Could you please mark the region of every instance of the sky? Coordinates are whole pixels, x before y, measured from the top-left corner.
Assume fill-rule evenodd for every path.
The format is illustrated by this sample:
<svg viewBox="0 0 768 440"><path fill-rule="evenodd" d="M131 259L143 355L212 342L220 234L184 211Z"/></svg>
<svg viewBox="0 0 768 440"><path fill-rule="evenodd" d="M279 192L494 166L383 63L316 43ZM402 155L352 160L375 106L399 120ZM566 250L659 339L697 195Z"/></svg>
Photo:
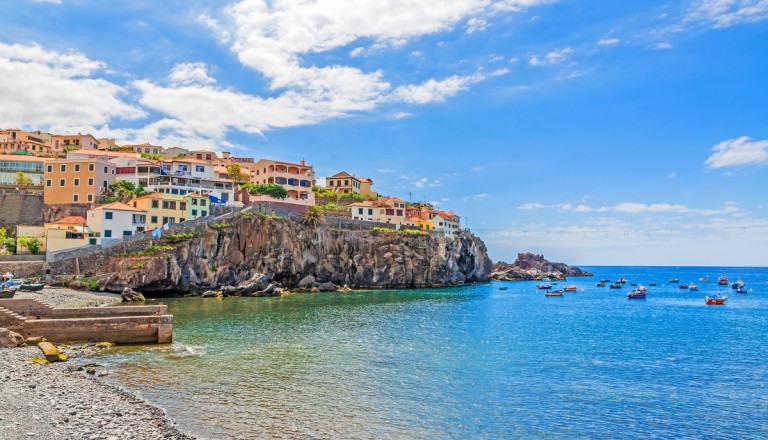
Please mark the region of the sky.
<svg viewBox="0 0 768 440"><path fill-rule="evenodd" d="M238 156L295 161L305 159L321 178L343 171L374 179L374 191L412 201L426 201L461 215L462 224L484 240L492 260L514 261L518 252L533 251L551 260L583 265L767 266L768 256L768 0L700 0L621 2L574 0L186 0L116 2L88 0L13 0L0 19L0 127L57 132L82 132L119 141L229 151Z"/></svg>

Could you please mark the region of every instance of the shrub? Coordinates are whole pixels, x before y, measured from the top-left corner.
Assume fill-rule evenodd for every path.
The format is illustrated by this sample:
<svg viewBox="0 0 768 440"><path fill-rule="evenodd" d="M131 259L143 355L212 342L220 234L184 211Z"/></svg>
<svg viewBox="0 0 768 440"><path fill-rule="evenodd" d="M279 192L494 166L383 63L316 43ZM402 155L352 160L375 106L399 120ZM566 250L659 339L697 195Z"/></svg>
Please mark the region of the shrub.
<svg viewBox="0 0 768 440"><path fill-rule="evenodd" d="M256 215L254 212L250 211L245 211L247 212L243 212L242 215L244 217L252 217Z"/></svg>
<svg viewBox="0 0 768 440"><path fill-rule="evenodd" d="M198 231L192 231L188 232L183 232L172 234L167 234L162 237L171 242L176 242L186 240L197 237L199 235Z"/></svg>
<svg viewBox="0 0 768 440"><path fill-rule="evenodd" d="M223 222L219 223L210 223L207 225L213 229L222 229L233 226L229 223Z"/></svg>

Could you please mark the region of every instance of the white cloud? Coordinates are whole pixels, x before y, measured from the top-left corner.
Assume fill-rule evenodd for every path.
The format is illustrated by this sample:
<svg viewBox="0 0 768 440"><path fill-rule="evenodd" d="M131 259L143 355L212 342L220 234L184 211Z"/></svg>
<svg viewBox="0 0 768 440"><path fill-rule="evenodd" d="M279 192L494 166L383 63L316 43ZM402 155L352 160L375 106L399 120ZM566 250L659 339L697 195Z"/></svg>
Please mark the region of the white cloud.
<svg viewBox="0 0 768 440"><path fill-rule="evenodd" d="M508 74L510 71L511 70L506 68L503 68L495 70L489 74L492 76L502 76Z"/></svg>
<svg viewBox="0 0 768 440"><path fill-rule="evenodd" d="M711 149L715 153L706 160L705 166L712 169L750 165L763 165L768 164L768 140L754 140L746 136L724 141L716 145Z"/></svg>
<svg viewBox="0 0 768 440"><path fill-rule="evenodd" d="M465 201L481 201L490 198L490 194L486 193L481 193L470 196L467 196L462 199Z"/></svg>
<svg viewBox="0 0 768 440"><path fill-rule="evenodd" d="M467 28L466 33L471 34L478 31L482 31L486 29L490 25L485 19L477 17L473 17L468 20L467 24Z"/></svg>
<svg viewBox="0 0 768 440"><path fill-rule="evenodd" d="M546 205L538 202L529 202L519 206L518 209L523 210L555 209L566 212L577 212L581 213L598 212L610 212L630 214L646 214L679 213L707 215L709 216L714 215L731 214L740 210L735 202L726 202L722 208L718 209L696 209L678 204L671 204L661 203L649 204L629 202L625 202L610 206L603 206L598 208L594 208L582 203L575 205L568 203Z"/></svg>
<svg viewBox="0 0 768 440"><path fill-rule="evenodd" d="M40 3L55 4L59 5L62 4L62 0L29 0L33 3Z"/></svg>
<svg viewBox="0 0 768 440"><path fill-rule="evenodd" d="M504 60L504 57L500 55L494 55L492 54L489 59L490 62L499 62Z"/></svg>
<svg viewBox="0 0 768 440"><path fill-rule="evenodd" d="M672 45L668 42L664 41L666 42L661 42L656 44L655 48L661 50L671 49L672 47Z"/></svg>
<svg viewBox="0 0 768 440"><path fill-rule="evenodd" d="M365 49L362 47L356 47L356 48L350 51L349 54L352 57L357 57L363 54L363 53Z"/></svg>
<svg viewBox="0 0 768 440"><path fill-rule="evenodd" d="M203 86L216 82L214 78L209 77L207 71L207 66L203 63L179 63L174 66L169 76L170 83L175 86L183 86L198 85Z"/></svg>
<svg viewBox="0 0 768 440"><path fill-rule="evenodd" d="M675 178L676 176L676 172L672 172L670 173L666 176L668 180L669 178L670 180Z"/></svg>
<svg viewBox="0 0 768 440"><path fill-rule="evenodd" d="M574 49L570 47L565 48L561 49L550 52L542 58L540 58L534 55L529 60L529 65L534 66L553 65L558 64L564 61L568 58L568 55L574 52Z"/></svg>
<svg viewBox="0 0 768 440"><path fill-rule="evenodd" d="M381 168L376 171L383 174L387 174L396 172L396 170L389 168Z"/></svg>
<svg viewBox="0 0 768 440"><path fill-rule="evenodd" d="M441 80L430 79L424 83L398 87L391 96L396 101L418 104L424 104L432 102L440 102L464 90L471 84L481 81L484 77L478 73L470 76L454 76Z"/></svg>
<svg viewBox="0 0 768 440"><path fill-rule="evenodd" d="M618 44L620 41L619 39L615 38L612 38L608 39L603 39L599 40L598 44L600 45L607 46Z"/></svg>
<svg viewBox="0 0 768 440"><path fill-rule="evenodd" d="M61 53L46 50L37 45L6 44L0 43L0 102L0 126L45 128L54 131L76 130L85 132L94 131L94 127L103 127L113 119L134 119L142 117L145 113L135 106L125 102L121 96L127 92L124 88L96 76L107 67L104 63L92 60L77 52Z"/></svg>
<svg viewBox="0 0 768 440"><path fill-rule="evenodd" d="M761 21L768 19L768 1L764 0L698 0L691 8L686 19L688 21L698 21L709 22L716 28L723 28L744 23L751 23Z"/></svg>

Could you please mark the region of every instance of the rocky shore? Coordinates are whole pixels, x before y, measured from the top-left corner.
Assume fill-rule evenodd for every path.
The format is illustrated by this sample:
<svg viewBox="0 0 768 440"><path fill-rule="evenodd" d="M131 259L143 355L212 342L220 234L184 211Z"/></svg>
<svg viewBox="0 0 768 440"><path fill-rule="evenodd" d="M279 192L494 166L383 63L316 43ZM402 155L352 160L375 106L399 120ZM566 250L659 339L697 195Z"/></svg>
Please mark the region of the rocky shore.
<svg viewBox="0 0 768 440"><path fill-rule="evenodd" d="M574 277L593 276L593 274L576 267L569 266L563 263L557 263L546 260L543 255L539 255L527 253L519 253L515 262L511 264L502 261L494 264L491 274L492 280L511 281L540 280L547 278L551 280L563 280L569 277Z"/></svg>
<svg viewBox="0 0 768 440"><path fill-rule="evenodd" d="M47 286L40 291L35 292L23 291L18 291L13 298L24 299L35 299L44 302L53 307L60 308L95 307L114 305L121 303L121 298L120 294L105 292L80 291L62 287L53 287Z"/></svg>
<svg viewBox="0 0 768 440"><path fill-rule="evenodd" d="M2 385L0 392L0 439L138 439L191 439L195 438L180 431L161 409L122 389L108 384L82 371L77 371L77 365L87 361L80 358L66 362L41 365L31 363L30 358L41 355L38 347L19 347L10 349L0 349L0 378ZM74 357L78 354L73 351L70 355Z"/></svg>

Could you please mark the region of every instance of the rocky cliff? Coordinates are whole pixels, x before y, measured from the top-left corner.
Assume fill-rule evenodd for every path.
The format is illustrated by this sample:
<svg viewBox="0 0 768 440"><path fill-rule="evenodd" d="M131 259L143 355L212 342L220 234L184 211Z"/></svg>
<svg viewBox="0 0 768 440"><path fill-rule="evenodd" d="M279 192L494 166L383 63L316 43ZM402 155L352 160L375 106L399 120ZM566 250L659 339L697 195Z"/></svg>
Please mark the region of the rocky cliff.
<svg viewBox="0 0 768 440"><path fill-rule="evenodd" d="M280 286L295 288L304 280L304 285L310 286L327 283L354 288L412 288L455 285L489 280L492 266L484 244L480 239L466 232L451 241L439 236L408 237L401 234L346 230L322 226L312 227L293 221L255 215L227 221L232 225L217 225L216 229L204 224L199 228L197 237L171 244L174 250L163 250L151 256L108 256L95 267L83 269L84 273L98 280L100 289L121 292L126 286L148 294L164 292L197 293L257 280L261 289L265 280ZM162 239L154 245L168 245L167 239Z"/></svg>
<svg viewBox="0 0 768 440"><path fill-rule="evenodd" d="M547 260L541 255L537 255L530 253L519 253L516 261L512 264L501 262L494 264L491 275L492 279L497 280L519 281L526 280L540 280L543 278L548 278L554 280L562 280L568 277L593 276L593 274L576 267L572 267L562 263L554 263Z"/></svg>

